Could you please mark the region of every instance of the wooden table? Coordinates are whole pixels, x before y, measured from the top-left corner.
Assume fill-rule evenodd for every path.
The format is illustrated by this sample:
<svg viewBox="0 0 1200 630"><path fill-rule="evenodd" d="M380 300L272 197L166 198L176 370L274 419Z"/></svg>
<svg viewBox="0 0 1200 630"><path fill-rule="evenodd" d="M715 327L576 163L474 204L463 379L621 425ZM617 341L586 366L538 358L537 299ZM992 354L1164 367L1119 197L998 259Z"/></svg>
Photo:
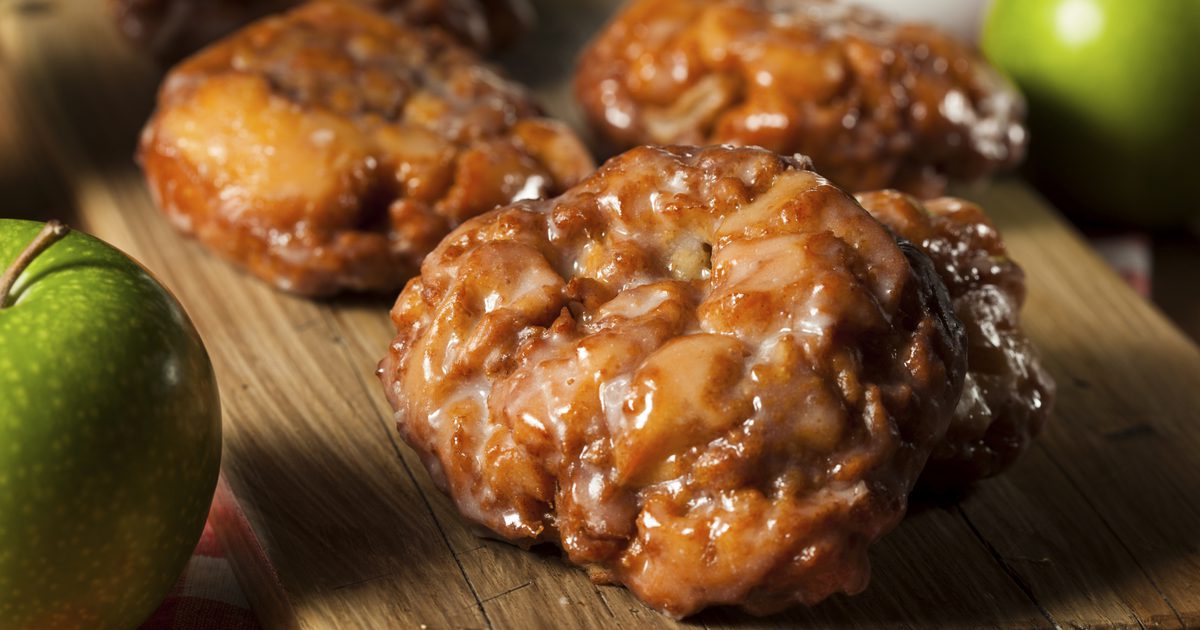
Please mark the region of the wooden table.
<svg viewBox="0 0 1200 630"><path fill-rule="evenodd" d="M153 207L131 156L137 133L151 107L159 71L124 48L98 13L99 0L0 0L0 215L62 218L123 248L156 273L183 301L207 343L220 378L225 412L224 490L239 498L258 541L225 534L225 543L240 562L260 545L276 567L277 577L254 571L255 563L238 562L239 577L266 626L335 627L664 627L676 624L648 610L619 587L598 587L546 550L530 552L476 537L427 477L413 453L399 442L373 370L391 335L383 299L316 303L281 294L235 270L173 231ZM1012 472L984 483L960 502L914 504L906 521L873 549L874 581L866 594L756 620L729 610L710 610L688 622L713 628L813 626L1200 627L1200 352L1155 310L1124 287L1056 214L1018 181L962 191L993 211L1031 282L1026 323L1060 385L1057 412L1041 438ZM548 55L536 47L576 42L609 8L603 0L545 1L542 35L530 39L507 60L517 74L534 81L560 115L566 103L555 74L569 69L572 54Z"/></svg>

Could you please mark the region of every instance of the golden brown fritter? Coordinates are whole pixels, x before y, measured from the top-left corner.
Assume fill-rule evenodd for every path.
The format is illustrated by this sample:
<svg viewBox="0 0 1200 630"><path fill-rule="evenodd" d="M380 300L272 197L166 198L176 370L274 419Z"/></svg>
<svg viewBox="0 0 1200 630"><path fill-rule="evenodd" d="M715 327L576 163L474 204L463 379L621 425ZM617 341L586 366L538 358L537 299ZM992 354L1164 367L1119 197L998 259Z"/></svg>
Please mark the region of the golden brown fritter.
<svg viewBox="0 0 1200 630"><path fill-rule="evenodd" d="M119 28L125 36L164 59L178 59L226 35L260 17L284 11L301 4L304 0L106 0ZM465 43L479 50L489 50L505 44L528 27L532 19L532 10L527 0L345 0L385 12L392 18L415 27L437 26L444 29Z"/></svg>
<svg viewBox="0 0 1200 630"><path fill-rule="evenodd" d="M575 92L598 133L619 148L642 144L732 144L761 146L784 154L801 153L811 156L817 169L847 190L862 191L896 187L926 198L942 194L947 177L971 179L1017 163L1024 154L1023 102L1018 93L966 45L928 26L890 23L873 12L830 0L634 0L607 26L581 57L575 81Z"/></svg>
<svg viewBox="0 0 1200 630"><path fill-rule="evenodd" d="M967 331L968 368L963 393L946 437L934 450L920 484L937 489L958 488L1000 472L1012 464L1042 427L1050 413L1055 391L1054 381L1042 367L1033 346L1021 328L1020 312L1025 296L1024 271L1009 256L999 233L980 206L959 199L941 198L922 203L895 190L861 194L858 199L866 210L901 236L917 245L931 258L952 299L955 312Z"/></svg>
<svg viewBox="0 0 1200 630"><path fill-rule="evenodd" d="M593 163L585 148L564 125L538 117L537 108L523 90L482 65L474 54L435 31L422 31L395 24L376 13L347 4L318 2L256 23L182 63L167 76L160 91L158 108L143 133L139 155L155 199L176 224L215 250L283 289L306 295L329 295L342 290L397 291L444 234L466 219L500 205L560 192L592 171Z"/></svg>
<svg viewBox="0 0 1200 630"><path fill-rule="evenodd" d="M710 605L733 604L760 613L864 589L869 577L867 547L897 524L927 455L944 433L960 393L965 364L964 337L929 258L888 231L848 196L796 161L759 149L679 148L630 150L557 199L517 203L470 220L443 240L399 297L391 314L397 334L379 371L402 434L466 517L517 543L555 542L597 581L623 583L647 605L683 617Z"/></svg>

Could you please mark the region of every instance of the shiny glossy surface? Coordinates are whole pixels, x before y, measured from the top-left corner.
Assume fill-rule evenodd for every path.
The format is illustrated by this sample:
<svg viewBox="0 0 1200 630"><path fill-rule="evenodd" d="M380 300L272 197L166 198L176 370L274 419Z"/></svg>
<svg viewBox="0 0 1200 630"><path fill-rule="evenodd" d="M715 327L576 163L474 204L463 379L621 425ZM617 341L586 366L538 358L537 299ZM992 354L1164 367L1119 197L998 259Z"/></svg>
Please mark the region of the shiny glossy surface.
<svg viewBox="0 0 1200 630"><path fill-rule="evenodd" d="M1200 7L1200 2L1164 0L1129 2L1125 0L995 0L987 21L982 43L986 55L1018 83L1030 100L1031 146L1029 172L1037 185L1067 212L1094 219L1156 227L1181 226L1200 218L1200 208L1192 189L1196 148L1200 141Z"/></svg>
<svg viewBox="0 0 1200 630"><path fill-rule="evenodd" d="M911 486L950 419L963 380L963 334L928 258L895 238L845 194L799 163L759 149L641 149L620 156L560 198L511 206L471 220L446 238L399 297L391 315L398 332L380 372L402 434L467 517L516 542L555 541L596 580L623 583L650 606L679 617L713 604L736 604L761 613L863 589L868 581L867 546L900 521Z"/></svg>
<svg viewBox="0 0 1200 630"><path fill-rule="evenodd" d="M0 310L0 628L18 630L56 628L119 629L136 627L150 614L175 583L197 542L216 486L221 454L221 409L213 366L195 329L177 301L143 269L112 246L75 231L42 252L18 278L9 307ZM0 219L0 267L6 267L43 227L34 222Z"/></svg>
<svg viewBox="0 0 1200 630"><path fill-rule="evenodd" d="M929 26L890 23L873 12L825 0L637 0L629 4L584 52L575 80L575 91L594 127L615 145L729 143L760 146L782 153L803 153L813 158L816 168L846 189L860 191L894 186L926 198L943 193L947 178L973 179L1016 164L1025 152L1022 97L968 46Z"/></svg>
<svg viewBox="0 0 1200 630"><path fill-rule="evenodd" d="M935 489L960 488L982 478L995 475L1010 466L1040 431L1050 414L1057 386L1041 364L1034 347L1022 329L1020 313L1025 297L1025 277L1021 268L1009 257L998 230L980 207L960 199L942 198L921 202L892 190L862 194L857 198L866 210L902 237L918 245L931 258L954 303L955 313L967 331L968 370L962 395L947 434L934 451L921 479L922 485Z"/></svg>
<svg viewBox="0 0 1200 630"><path fill-rule="evenodd" d="M329 295L343 290L396 291L444 234L469 217L510 202L559 192L591 171L593 163L585 148L564 125L541 118L528 94L483 65L474 54L435 32L401 27L375 13L343 3L314 3L279 17L264 19L182 63L167 76L160 90L158 109L141 136L140 158L157 203L177 225L212 248L283 289L307 295Z"/></svg>

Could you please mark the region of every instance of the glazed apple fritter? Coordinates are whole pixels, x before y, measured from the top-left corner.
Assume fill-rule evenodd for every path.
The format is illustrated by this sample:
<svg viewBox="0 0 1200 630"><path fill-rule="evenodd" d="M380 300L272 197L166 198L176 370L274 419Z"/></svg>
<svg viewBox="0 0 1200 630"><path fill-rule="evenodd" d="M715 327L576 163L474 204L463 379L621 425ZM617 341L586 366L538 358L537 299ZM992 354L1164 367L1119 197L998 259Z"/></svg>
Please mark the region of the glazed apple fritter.
<svg viewBox="0 0 1200 630"><path fill-rule="evenodd" d="M259 18L298 6L304 0L106 0L119 28L125 36L160 58L179 59ZM386 12L392 18L415 27L440 27L470 46L482 51L490 50L504 45L529 26L533 16L528 0L345 0Z"/></svg>
<svg viewBox="0 0 1200 630"><path fill-rule="evenodd" d="M317 2L256 23L178 65L167 77L160 90L157 110L142 134L139 156L157 203L177 225L216 251L283 289L315 297L344 291L396 291L442 237L462 221L503 204L558 193L592 171L594 165L586 149L564 125L542 118L528 94L481 64L476 56L444 35L398 25L376 13L347 3Z"/></svg>
<svg viewBox="0 0 1200 630"><path fill-rule="evenodd" d="M927 198L942 194L948 178L973 179L1017 163L1024 154L1023 102L1019 94L968 46L928 26L891 23L871 11L830 0L634 0L609 24L583 54L574 80L577 97L600 136L619 149L641 144L732 144L761 146L784 154L801 153L811 156L817 169L847 190L862 191L893 187Z"/></svg>
<svg viewBox="0 0 1200 630"><path fill-rule="evenodd" d="M935 444L942 438L960 394L965 366L964 334L931 263L916 247L898 240L848 196L798 161L756 148L675 148L630 150L557 199L521 202L472 219L445 238L398 298L391 315L397 334L379 371L402 434L468 518L517 543L554 542L598 581L623 583L644 602L671 615L684 616L710 605L733 604L760 613L864 589L869 577L867 547L901 520L910 491Z"/></svg>
<svg viewBox="0 0 1200 630"><path fill-rule="evenodd" d="M895 190L862 194L857 198L867 211L904 238L916 244L929 256L948 289L958 319L963 323L967 334L968 367L962 396L945 438L935 448L919 483L934 490L958 488L999 473L1012 464L1042 427L1050 412L1056 388L1054 381L1042 367L1033 346L1021 328L1020 313L1025 297L1024 271L1009 257L999 232L979 206L959 199L941 198L922 203Z"/></svg>

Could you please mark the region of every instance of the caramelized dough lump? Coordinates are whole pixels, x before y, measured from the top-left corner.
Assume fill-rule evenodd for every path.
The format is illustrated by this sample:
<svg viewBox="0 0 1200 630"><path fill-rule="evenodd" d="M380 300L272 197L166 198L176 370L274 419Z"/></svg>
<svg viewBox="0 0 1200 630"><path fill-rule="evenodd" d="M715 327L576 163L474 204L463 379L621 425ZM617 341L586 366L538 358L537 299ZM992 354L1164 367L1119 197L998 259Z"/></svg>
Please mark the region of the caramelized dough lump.
<svg viewBox="0 0 1200 630"><path fill-rule="evenodd" d="M633 0L602 32L581 57L575 80L576 94L598 133L618 148L642 144L731 144L760 146L782 153L802 152L812 158L817 169L848 190L863 191L895 186L925 199L942 193L947 177L972 179L1015 164L1023 157L1026 136L1022 123L1025 108L1020 95L969 46L929 26L891 23L871 11L830 0Z"/></svg>
<svg viewBox="0 0 1200 630"><path fill-rule="evenodd" d="M1024 271L1009 258L999 232L979 206L959 199L941 198L922 203L897 191L878 191L857 197L866 210L901 236L919 246L931 258L953 301L954 311L967 332L968 367L963 393L946 436L934 450L920 484L935 489L959 488L979 479L997 474L1012 464L1042 427L1050 413L1056 388L1054 381L1042 367L1033 346L1021 328L1020 312L1025 296Z"/></svg>
<svg viewBox="0 0 1200 630"><path fill-rule="evenodd" d="M630 150L557 199L518 203L469 220L443 240L399 296L391 314L397 334L379 370L401 433L466 517L517 543L554 542L598 581L621 583L654 608L680 617L714 604L735 604L759 614L864 589L869 577L867 547L901 520L912 485L947 426L960 394L965 366L964 334L927 256L895 238L847 195L799 162L759 149L675 147Z"/></svg>
<svg viewBox="0 0 1200 630"><path fill-rule="evenodd" d="M594 166L586 149L564 125L538 117L538 109L524 91L481 64L475 55L439 33L400 26L371 11L343 3L315 2L278 17L263 19L182 63L167 76L160 90L158 108L143 133L139 155L156 202L179 226L218 252L285 290L308 295L329 295L343 290L397 291L444 234L466 219L509 202L559 193L591 171Z"/></svg>

